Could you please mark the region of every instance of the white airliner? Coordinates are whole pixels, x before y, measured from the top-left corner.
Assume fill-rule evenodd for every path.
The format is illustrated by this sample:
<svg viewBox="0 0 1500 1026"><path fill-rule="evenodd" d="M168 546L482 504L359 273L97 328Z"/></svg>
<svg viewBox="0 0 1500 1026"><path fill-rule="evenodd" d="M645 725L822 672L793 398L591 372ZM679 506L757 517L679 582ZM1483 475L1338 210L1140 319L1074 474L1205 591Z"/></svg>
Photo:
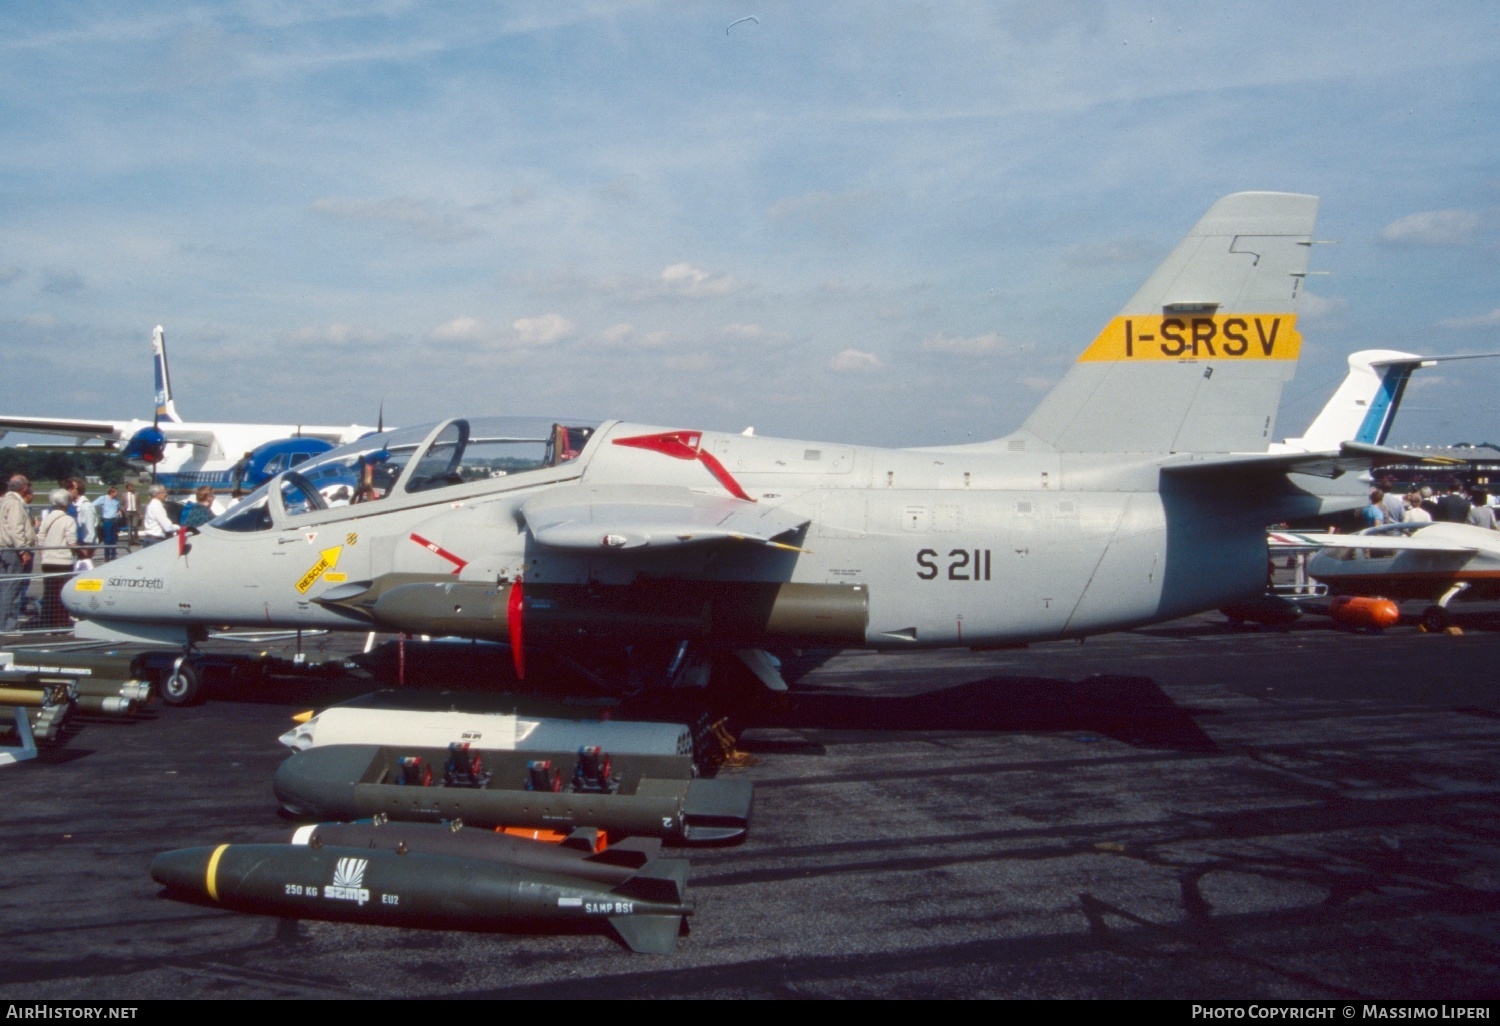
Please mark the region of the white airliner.
<svg viewBox="0 0 1500 1026"><path fill-rule="evenodd" d="M121 421L17 416L0 416L0 440L10 431L68 437L83 449L96 440L106 449L117 450L130 462L155 470L154 479L174 492L187 492L206 484L222 490L239 485L251 490L278 473L335 446L351 442L378 429L362 425L336 426L186 422L178 415L171 392L163 329L159 324L153 332L152 347L155 375L155 413L153 419Z"/></svg>

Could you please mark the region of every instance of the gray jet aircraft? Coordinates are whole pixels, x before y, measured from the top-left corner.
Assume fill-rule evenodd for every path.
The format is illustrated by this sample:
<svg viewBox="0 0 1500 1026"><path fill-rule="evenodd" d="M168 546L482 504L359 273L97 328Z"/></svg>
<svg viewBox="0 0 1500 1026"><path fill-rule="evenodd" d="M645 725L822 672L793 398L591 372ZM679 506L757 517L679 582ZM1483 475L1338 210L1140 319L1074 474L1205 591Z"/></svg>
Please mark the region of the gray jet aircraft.
<svg viewBox="0 0 1500 1026"><path fill-rule="evenodd" d="M1338 452L1268 453L1275 411L1300 354L1296 309L1312 243L1317 197L1250 191L1217 201L1014 434L983 443L895 450L609 421L461 419L364 438L282 474L183 545L162 543L74 579L63 594L81 636L190 643L217 625L444 634L509 642L521 677L527 650L545 647L615 680L700 684L740 663L770 688L785 687L766 649L778 643L892 650L997 646L1091 635L1176 618L1261 594L1267 577L1267 524L1358 505L1361 496L1321 496L1317 480L1367 468L1393 451L1349 442ZM355 502L330 508L324 500L334 480L350 481Z"/></svg>

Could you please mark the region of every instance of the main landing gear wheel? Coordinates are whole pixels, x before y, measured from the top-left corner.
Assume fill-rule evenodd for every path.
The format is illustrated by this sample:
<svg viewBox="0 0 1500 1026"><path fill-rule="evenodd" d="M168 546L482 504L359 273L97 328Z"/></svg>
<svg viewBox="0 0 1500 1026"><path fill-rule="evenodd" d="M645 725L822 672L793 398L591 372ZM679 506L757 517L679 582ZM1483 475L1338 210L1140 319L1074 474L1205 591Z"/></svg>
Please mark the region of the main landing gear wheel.
<svg viewBox="0 0 1500 1026"><path fill-rule="evenodd" d="M1452 617L1448 610L1438 604L1426 608L1421 615L1420 623L1429 633L1442 633L1452 623Z"/></svg>
<svg viewBox="0 0 1500 1026"><path fill-rule="evenodd" d="M162 681L160 687L161 696L165 704L173 706L193 704L198 700L202 681L202 671L184 656L177 659L168 675Z"/></svg>

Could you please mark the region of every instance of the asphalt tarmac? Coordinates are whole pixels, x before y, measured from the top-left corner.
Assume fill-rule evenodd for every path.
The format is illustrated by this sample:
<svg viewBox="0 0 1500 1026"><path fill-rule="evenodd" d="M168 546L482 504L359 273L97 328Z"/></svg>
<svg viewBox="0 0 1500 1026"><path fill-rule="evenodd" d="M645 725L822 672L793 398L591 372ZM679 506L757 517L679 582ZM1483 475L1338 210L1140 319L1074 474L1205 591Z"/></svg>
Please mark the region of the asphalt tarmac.
<svg viewBox="0 0 1500 1026"><path fill-rule="evenodd" d="M294 712L369 688L366 681L264 683L252 689L216 689L201 707L153 707L134 721L79 720L67 742L34 761L0 769L0 938L0 999L495 997L1384 998L1492 998L1500 994L1500 622L1461 615L1462 636L1427 635L1407 623L1378 636L1341 632L1313 616L1286 632L1228 629L1210 614L1151 628L1020 650L899 655L812 653L787 665L794 697L742 736L757 764L739 771L758 786L750 839L740 847L687 851L697 911L674 956L634 955L605 933L460 933L278 919L167 900L147 874L153 855L180 846L287 839L296 823L279 815L269 781L287 752L276 740Z"/></svg>

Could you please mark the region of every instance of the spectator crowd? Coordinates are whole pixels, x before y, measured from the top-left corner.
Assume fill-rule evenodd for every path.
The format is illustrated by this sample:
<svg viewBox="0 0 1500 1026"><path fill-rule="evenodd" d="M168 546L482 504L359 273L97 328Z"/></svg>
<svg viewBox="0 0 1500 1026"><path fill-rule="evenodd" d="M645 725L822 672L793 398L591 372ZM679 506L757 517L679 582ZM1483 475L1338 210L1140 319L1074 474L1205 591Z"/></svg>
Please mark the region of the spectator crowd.
<svg viewBox="0 0 1500 1026"><path fill-rule="evenodd" d="M183 531L194 531L225 509L209 486L199 488L194 501L181 505L169 502L165 486L150 484L146 505L139 504L135 484L110 485L97 501L87 495L87 483L82 477L68 477L46 496L46 508L37 515L31 506L37 497L27 476L17 473L10 477L0 498L0 634L33 628L53 630L70 628L73 623L59 597L72 574L93 569L95 556L109 562L133 546L154 544ZM32 609L32 579L40 576L42 593L36 609Z"/></svg>

